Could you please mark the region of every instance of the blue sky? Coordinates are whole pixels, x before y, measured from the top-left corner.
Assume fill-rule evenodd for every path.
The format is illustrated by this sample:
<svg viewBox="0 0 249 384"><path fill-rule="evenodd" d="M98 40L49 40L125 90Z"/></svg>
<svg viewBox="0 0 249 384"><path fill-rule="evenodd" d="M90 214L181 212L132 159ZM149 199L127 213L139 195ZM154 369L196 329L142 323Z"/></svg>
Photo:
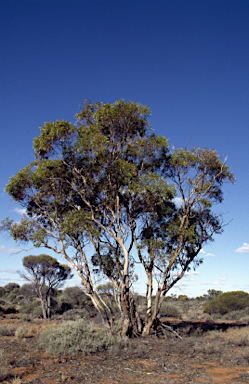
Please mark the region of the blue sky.
<svg viewBox="0 0 249 384"><path fill-rule="evenodd" d="M224 228L224 233L203 249L204 262L195 273L189 272L173 292L193 296L200 295L213 288L224 291L239 290L249 291L249 202L248 195L249 135L248 131L249 115L249 2L240 0L158 0L144 1L98 0L94 1L74 0L1 0L0 8L1 90L0 96L1 114L1 135L0 220L8 216L16 220L21 218L18 206L3 192L9 178L32 160L32 143L44 122L63 118L73 122L80 105L87 97L93 101L112 102L119 99L136 101L151 107L152 113L150 121L157 134L166 136L174 147L184 147L189 141L191 146L213 148L225 159L236 177L236 185L224 185L224 202L218 207L228 225ZM15 271L22 268L22 258L28 254L45 253L44 249L30 251L31 245L25 251L13 254L20 247L5 234L0 235L0 286L12 281L21 282ZM143 291L143 278L141 274L136 290ZM70 284L79 283L75 278Z"/></svg>

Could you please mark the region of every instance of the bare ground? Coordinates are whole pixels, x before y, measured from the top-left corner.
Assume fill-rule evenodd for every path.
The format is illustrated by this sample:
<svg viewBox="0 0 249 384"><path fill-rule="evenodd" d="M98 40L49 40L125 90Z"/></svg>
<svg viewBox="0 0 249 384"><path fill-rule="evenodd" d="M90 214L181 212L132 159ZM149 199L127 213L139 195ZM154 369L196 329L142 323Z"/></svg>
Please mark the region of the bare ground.
<svg viewBox="0 0 249 384"><path fill-rule="evenodd" d="M171 336L167 338L160 338L153 336L132 340L127 347L116 346L110 351L85 357L73 358L65 356L61 358L48 356L38 345L38 336L22 339L12 336L0 336L0 350L2 354L2 362L0 370L0 382L18 384L30 383L35 384L46 383L50 384L63 383L92 383L105 384L128 383L165 383L169 384L212 383L232 384L239 383L249 383L249 344L245 342L239 342L235 339L223 338L211 334L199 336L183 336L182 340ZM0 326L5 325L16 327L27 323L22 322L16 319L5 319L0 320ZM41 322L38 327L43 327Z"/></svg>

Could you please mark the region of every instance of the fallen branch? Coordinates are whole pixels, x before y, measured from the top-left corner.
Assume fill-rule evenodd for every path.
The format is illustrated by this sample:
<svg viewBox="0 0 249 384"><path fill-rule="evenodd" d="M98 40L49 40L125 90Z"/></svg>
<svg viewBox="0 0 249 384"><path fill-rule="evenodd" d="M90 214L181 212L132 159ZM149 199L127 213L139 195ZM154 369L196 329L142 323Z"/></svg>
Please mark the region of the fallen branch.
<svg viewBox="0 0 249 384"><path fill-rule="evenodd" d="M161 322L160 326L168 330L173 333L179 338L182 340L184 340L182 338L177 332L173 330L173 328L169 326L162 323Z"/></svg>

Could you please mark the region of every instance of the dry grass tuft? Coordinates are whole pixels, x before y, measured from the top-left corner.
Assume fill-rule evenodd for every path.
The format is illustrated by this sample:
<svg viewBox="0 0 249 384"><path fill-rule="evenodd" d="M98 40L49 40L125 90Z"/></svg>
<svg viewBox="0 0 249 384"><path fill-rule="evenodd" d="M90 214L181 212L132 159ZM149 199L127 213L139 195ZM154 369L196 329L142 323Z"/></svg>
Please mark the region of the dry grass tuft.
<svg viewBox="0 0 249 384"><path fill-rule="evenodd" d="M247 326L248 327L243 327L239 328L239 327L230 328L223 332L221 331L212 331L208 332L207 337L211 339L222 339L227 341L230 343L235 344L239 346L249 346L249 327Z"/></svg>
<svg viewBox="0 0 249 384"><path fill-rule="evenodd" d="M249 344L249 327L244 327L242 328L231 328L227 330L224 334L226 339L227 339L231 342L239 346L248 346Z"/></svg>
<svg viewBox="0 0 249 384"><path fill-rule="evenodd" d="M36 331L34 327L27 325L23 325L18 327L15 332L15 336L21 339L23 338L27 338L34 337L36 335Z"/></svg>
<svg viewBox="0 0 249 384"><path fill-rule="evenodd" d="M22 384L22 380L20 378L16 377L11 381L11 384Z"/></svg>
<svg viewBox="0 0 249 384"><path fill-rule="evenodd" d="M19 326L16 330L15 332L15 336L21 339L24 338L28 338L33 337L47 330L55 327L59 324L53 321L39 321L35 322L34 320L34 322Z"/></svg>

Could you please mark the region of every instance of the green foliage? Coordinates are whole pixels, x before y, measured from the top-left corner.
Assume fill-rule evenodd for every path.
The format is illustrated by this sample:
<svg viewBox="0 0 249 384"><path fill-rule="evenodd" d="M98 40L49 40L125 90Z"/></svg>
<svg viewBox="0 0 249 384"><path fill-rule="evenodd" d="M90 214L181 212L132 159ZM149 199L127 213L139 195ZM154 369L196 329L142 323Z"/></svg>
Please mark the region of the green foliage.
<svg viewBox="0 0 249 384"><path fill-rule="evenodd" d="M20 288L20 285L16 283L11 282L4 286L5 293L10 294L13 290L17 288L17 289Z"/></svg>
<svg viewBox="0 0 249 384"><path fill-rule="evenodd" d="M36 256L31 255L23 258L23 265L28 273L28 275L22 274L25 279L31 281L37 296L40 300L42 308L43 317L48 319L51 315L51 298L53 293L56 288L63 284L65 280L73 277L71 270L67 265L62 265L54 258L48 255L40 254L42 255ZM36 315L40 314L36 309Z"/></svg>
<svg viewBox="0 0 249 384"><path fill-rule="evenodd" d="M26 303L31 303L36 297L37 299L37 294L35 290L35 286L32 284L25 284L20 287L17 298L15 299L19 300L19 302L23 304Z"/></svg>
<svg viewBox="0 0 249 384"><path fill-rule="evenodd" d="M161 297L192 267L197 267L203 261L198 255L204 243L212 241L214 235L222 233L222 218L212 211L213 204L223 202L222 184L228 181L234 182L234 176L213 149L180 148L170 153L166 138L151 133L149 124L150 108L137 103L122 100L105 104L100 103L92 104L88 99L78 114L74 125L64 120L45 123L39 135L34 141L35 160L12 177L6 187L7 193L26 209L27 214L18 224L8 218L2 221L0 229L8 231L16 241L27 242L31 241L35 247L43 246L63 254L80 276L85 289L100 311L105 310L111 315L111 306L101 304L102 298L110 296L99 296L94 290L91 273L102 273L107 278L116 283L117 291L124 296L120 302L127 317L135 311L129 309L129 290L134 280L134 259L130 251L136 247L138 257L148 276L150 271L154 279L158 279L158 286L163 287L158 293ZM86 257L85 250L90 243L94 253L91 258ZM178 194L182 202L180 207L176 206L173 199ZM69 248L73 249L72 256L66 253ZM91 270L90 260L95 268ZM130 324L135 324L136 316Z"/></svg>
<svg viewBox="0 0 249 384"><path fill-rule="evenodd" d="M75 316L73 315L87 318L96 316L96 310L91 301L83 291L83 290L78 287L67 287L61 294L57 296L58 305L55 313L61 314L66 313L64 317L70 320L76 319L77 318L72 316Z"/></svg>
<svg viewBox="0 0 249 384"><path fill-rule="evenodd" d="M179 295L177 298L177 300L183 301L187 301L189 299L187 295Z"/></svg>
<svg viewBox="0 0 249 384"><path fill-rule="evenodd" d="M172 304L165 302L163 302L161 306L160 313L160 315L164 317L181 318L181 313L180 309L176 306Z"/></svg>
<svg viewBox="0 0 249 384"><path fill-rule="evenodd" d="M219 296L214 299L210 300L204 309L204 312L211 314L218 313L222 315L232 311L235 311L243 309L247 307L249 307L249 294L245 292L241 291L232 291L234 292L229 292L220 294Z"/></svg>
<svg viewBox="0 0 249 384"><path fill-rule="evenodd" d="M221 292L223 291L212 289L210 289L207 291L208 295L208 299L212 299L211 300L216 298L217 297L224 292Z"/></svg>
<svg viewBox="0 0 249 384"><path fill-rule="evenodd" d="M0 287L0 297L3 297L6 292L4 288L5 287Z"/></svg>
<svg viewBox="0 0 249 384"><path fill-rule="evenodd" d="M45 285L46 283L48 287L53 289L59 286L65 280L73 277L71 270L67 265L62 265L54 258L48 255L40 254L42 255L36 256L31 255L23 258L23 265L31 277L26 276L26 280L31 280L35 285L40 284ZM43 280L43 284L41 283Z"/></svg>
<svg viewBox="0 0 249 384"><path fill-rule="evenodd" d="M82 289L76 286L72 287L69 287L64 289L60 296L58 297L58 301L61 303L67 303L71 305L71 308L80 308L84 306L91 305L91 301L87 296Z"/></svg>
<svg viewBox="0 0 249 384"><path fill-rule="evenodd" d="M25 304L20 306L19 311L22 314L28 314L33 315L34 319L36 317L42 317L42 313L41 304L39 299L35 299L30 303Z"/></svg>
<svg viewBox="0 0 249 384"><path fill-rule="evenodd" d="M7 300L14 303L15 303L18 293L14 292L14 290L8 295Z"/></svg>
<svg viewBox="0 0 249 384"><path fill-rule="evenodd" d="M115 339L108 330L101 328L96 328L93 324L89 324L83 321L69 321L62 324L58 327L50 328L40 335L40 345L45 348L46 352L51 355L62 355L73 356L86 355L108 349L115 343Z"/></svg>

